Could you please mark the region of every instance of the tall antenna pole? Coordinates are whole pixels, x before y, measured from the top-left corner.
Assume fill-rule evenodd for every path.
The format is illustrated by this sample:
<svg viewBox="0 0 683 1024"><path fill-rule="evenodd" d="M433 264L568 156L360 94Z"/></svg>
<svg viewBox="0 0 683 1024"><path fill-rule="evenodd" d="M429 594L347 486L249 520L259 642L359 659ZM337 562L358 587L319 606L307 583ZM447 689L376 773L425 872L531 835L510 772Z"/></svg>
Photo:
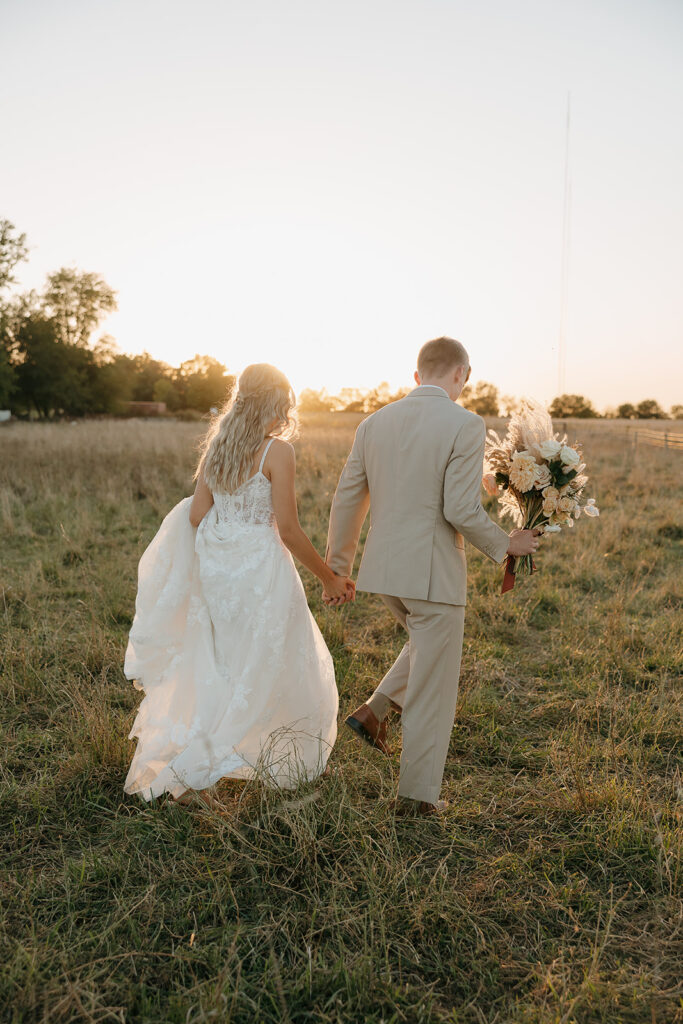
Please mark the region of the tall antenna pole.
<svg viewBox="0 0 683 1024"><path fill-rule="evenodd" d="M570 152L570 94L568 93L566 123L564 191L562 242L561 271L561 293L558 359L558 394L563 394L565 390L566 345L568 297L571 203Z"/></svg>

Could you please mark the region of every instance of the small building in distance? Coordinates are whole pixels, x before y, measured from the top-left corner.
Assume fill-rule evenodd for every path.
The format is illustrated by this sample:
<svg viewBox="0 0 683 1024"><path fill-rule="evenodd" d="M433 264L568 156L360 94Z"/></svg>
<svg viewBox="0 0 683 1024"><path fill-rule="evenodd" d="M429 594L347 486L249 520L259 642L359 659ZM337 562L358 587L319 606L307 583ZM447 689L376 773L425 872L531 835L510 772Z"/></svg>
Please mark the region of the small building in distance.
<svg viewBox="0 0 683 1024"><path fill-rule="evenodd" d="M145 417L162 415L166 413L167 409L165 402L146 401L129 401L124 403L127 415Z"/></svg>
<svg viewBox="0 0 683 1024"><path fill-rule="evenodd" d="M8 422L11 418L11 410L0 410L0 423L4 422Z"/></svg>

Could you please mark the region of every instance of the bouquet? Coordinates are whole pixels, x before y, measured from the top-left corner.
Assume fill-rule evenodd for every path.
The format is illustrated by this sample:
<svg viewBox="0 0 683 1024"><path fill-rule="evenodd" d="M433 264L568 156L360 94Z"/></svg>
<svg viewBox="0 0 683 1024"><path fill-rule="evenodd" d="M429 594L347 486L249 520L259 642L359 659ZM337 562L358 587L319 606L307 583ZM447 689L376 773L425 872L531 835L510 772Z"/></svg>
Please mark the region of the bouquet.
<svg viewBox="0 0 683 1024"><path fill-rule="evenodd" d="M580 444L569 445L565 434L561 439L554 431L551 418L543 406L530 400L524 400L519 411L512 416L504 440L493 429L488 432L485 451L485 468L504 489L499 499L503 515L509 515L518 527L524 529L538 529L540 533L558 533L563 526L572 527L582 513L589 517L600 516L593 497L581 502L588 479ZM502 594L513 588L516 574L531 574L535 569L532 555L519 558L508 556L502 590Z"/></svg>

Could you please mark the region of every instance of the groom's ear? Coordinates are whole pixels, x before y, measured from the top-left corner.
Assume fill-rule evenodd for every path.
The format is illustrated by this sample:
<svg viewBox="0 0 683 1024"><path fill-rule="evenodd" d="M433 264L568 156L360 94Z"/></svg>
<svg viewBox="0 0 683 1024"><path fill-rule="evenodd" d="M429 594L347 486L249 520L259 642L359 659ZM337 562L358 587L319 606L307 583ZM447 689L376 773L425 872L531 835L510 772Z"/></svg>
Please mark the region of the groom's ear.
<svg viewBox="0 0 683 1024"><path fill-rule="evenodd" d="M417 385L420 386L421 384L421 380L418 372L417 369L414 373L414 379Z"/></svg>

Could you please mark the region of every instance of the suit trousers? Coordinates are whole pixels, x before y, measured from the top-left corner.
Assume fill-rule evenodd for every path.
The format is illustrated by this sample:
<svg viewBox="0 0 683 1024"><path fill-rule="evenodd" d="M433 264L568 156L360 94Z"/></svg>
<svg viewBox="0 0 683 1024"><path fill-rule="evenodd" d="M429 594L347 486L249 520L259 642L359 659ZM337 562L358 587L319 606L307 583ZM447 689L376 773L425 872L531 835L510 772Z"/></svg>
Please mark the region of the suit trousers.
<svg viewBox="0 0 683 1024"><path fill-rule="evenodd" d="M379 595L407 631L409 638L392 667L376 689L401 708L403 739L398 792L399 796L436 804L439 797L456 707L463 641L465 606L384 595Z"/></svg>

